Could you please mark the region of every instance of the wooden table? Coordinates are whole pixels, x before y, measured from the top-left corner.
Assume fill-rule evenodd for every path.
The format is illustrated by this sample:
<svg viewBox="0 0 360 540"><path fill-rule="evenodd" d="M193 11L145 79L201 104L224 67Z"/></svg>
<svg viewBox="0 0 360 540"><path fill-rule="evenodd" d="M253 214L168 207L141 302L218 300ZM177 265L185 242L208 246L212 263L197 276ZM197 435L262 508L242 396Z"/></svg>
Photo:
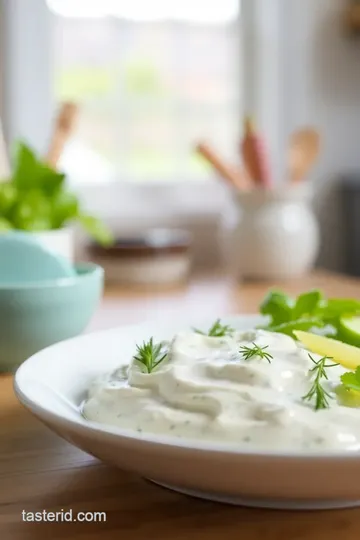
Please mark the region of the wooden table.
<svg viewBox="0 0 360 540"><path fill-rule="evenodd" d="M360 509L328 512L300 513L254 510L227 506L188 498L155 486L132 474L106 466L60 439L22 408L13 394L11 376L1 376L0 381L0 540L15 540L44 538L79 540L132 540L155 538L159 540L214 540L225 538L229 540L301 540L358 540L360 532ZM108 327L152 317L162 317L185 313L215 315L238 312L255 312L268 285L251 283L236 286L218 277L195 279L189 287L163 292L130 292L119 289L107 291L103 304L91 325L91 329ZM305 279L274 285L295 294L312 287L321 287L328 295L360 297L360 281L329 274L319 273ZM73 516L78 512L106 511L106 522L98 523L37 522L33 523L22 521L22 512L73 510Z"/></svg>

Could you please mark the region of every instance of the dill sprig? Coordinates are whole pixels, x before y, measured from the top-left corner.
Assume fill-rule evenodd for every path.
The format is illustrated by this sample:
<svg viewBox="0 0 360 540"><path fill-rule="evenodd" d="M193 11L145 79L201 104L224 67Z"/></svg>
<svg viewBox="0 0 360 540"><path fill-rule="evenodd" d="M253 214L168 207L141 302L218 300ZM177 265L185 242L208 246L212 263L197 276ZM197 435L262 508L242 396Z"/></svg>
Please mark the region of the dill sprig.
<svg viewBox="0 0 360 540"><path fill-rule="evenodd" d="M229 325L222 325L220 319L217 319L207 332L204 332L200 330L195 328L193 329L196 333L212 337L219 337L232 336L236 330Z"/></svg>
<svg viewBox="0 0 360 540"><path fill-rule="evenodd" d="M337 363L327 364L327 361L331 361L333 359L326 356L317 361L309 354L309 357L315 365L309 372L310 375L314 377L313 384L310 389L308 393L301 398L305 401L312 401L315 397L315 410L317 410L329 408L329 403L328 399L332 399L332 396L326 391L322 385L322 379L328 380L328 377L326 371L327 368L334 367L338 365Z"/></svg>
<svg viewBox="0 0 360 540"><path fill-rule="evenodd" d="M273 357L271 354L267 352L268 346L261 347L257 345L257 344L253 342L252 347L246 346L241 346L239 350L239 351L243 356L244 360L248 361L257 357L261 359L267 360L270 364Z"/></svg>
<svg viewBox="0 0 360 540"><path fill-rule="evenodd" d="M160 363L164 361L167 356L168 352L163 350L163 343L154 344L152 337L148 342L145 342L141 345L136 345L137 351L136 355L133 358L145 367L147 373L151 373L157 368Z"/></svg>

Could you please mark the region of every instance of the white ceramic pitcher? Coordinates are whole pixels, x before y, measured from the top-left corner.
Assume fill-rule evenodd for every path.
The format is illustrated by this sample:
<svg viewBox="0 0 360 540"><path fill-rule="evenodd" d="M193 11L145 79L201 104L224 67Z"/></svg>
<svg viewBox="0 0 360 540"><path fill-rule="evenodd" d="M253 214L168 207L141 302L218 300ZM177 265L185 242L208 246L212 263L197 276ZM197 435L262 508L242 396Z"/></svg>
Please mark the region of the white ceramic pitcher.
<svg viewBox="0 0 360 540"><path fill-rule="evenodd" d="M257 189L247 193L235 193L235 200L237 218L228 234L228 243L227 256L232 272L239 278L275 280L280 279L294 278L303 275L311 269L317 257L320 239L318 224L311 205L312 197L312 192L308 184L274 190L261 190Z"/></svg>

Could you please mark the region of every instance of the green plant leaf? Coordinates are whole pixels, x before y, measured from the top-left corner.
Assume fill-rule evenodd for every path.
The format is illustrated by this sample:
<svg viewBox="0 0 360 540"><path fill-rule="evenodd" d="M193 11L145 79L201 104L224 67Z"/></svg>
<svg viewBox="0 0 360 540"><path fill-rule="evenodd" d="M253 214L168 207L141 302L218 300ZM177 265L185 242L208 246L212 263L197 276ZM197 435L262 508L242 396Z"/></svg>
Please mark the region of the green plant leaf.
<svg viewBox="0 0 360 540"><path fill-rule="evenodd" d="M292 314L292 318L295 320L301 318L305 316L310 316L314 314L319 307L323 299L322 292L318 290L315 290L302 294L297 298Z"/></svg>
<svg viewBox="0 0 360 540"><path fill-rule="evenodd" d="M308 331L314 328L323 328L326 324L322 321L315 317L311 318L301 319L294 321L290 321L276 326L272 326L270 330L277 333L282 333L294 338L293 332L296 330Z"/></svg>
<svg viewBox="0 0 360 540"><path fill-rule="evenodd" d="M293 330L312 331L316 333L337 339L343 340L343 335L340 320L345 316L360 316L360 301L355 299L343 298L334 298L326 299L320 290L311 290L300 295L295 302L287 295L281 291L274 290L269 292L264 299L260 306L261 313L268 316L270 320L266 325L259 326L263 329L286 334L293 337Z"/></svg>
<svg viewBox="0 0 360 540"><path fill-rule="evenodd" d="M0 215L4 217L8 217L15 204L18 197L18 193L16 187L12 184L8 182L2 182L0 185Z"/></svg>
<svg viewBox="0 0 360 540"><path fill-rule="evenodd" d="M341 379L342 385L348 390L354 390L360 392L360 367L357 367L356 371L354 372L348 372L342 375L340 379Z"/></svg>
<svg viewBox="0 0 360 540"><path fill-rule="evenodd" d="M294 302L289 296L284 293L280 291L270 291L266 296L260 306L260 311L263 315L267 315L271 317L271 322L269 326L276 326L284 323L291 320L292 316L292 311Z"/></svg>
<svg viewBox="0 0 360 540"><path fill-rule="evenodd" d="M39 186L47 195L51 196L57 193L61 190L65 183L66 174L54 171L50 168L43 164L39 170Z"/></svg>
<svg viewBox="0 0 360 540"><path fill-rule="evenodd" d="M102 222L96 218L92 216L84 214L80 214L78 217L79 222L88 234L96 240L100 244L104 246L108 246L114 243L114 239L113 235L108 227Z"/></svg>
<svg viewBox="0 0 360 540"><path fill-rule="evenodd" d="M13 228L10 222L5 218L0 217L0 233L2 233L13 229Z"/></svg>
<svg viewBox="0 0 360 540"><path fill-rule="evenodd" d="M113 243L113 237L109 229L94 217L82 213L78 199L75 195L65 189L65 174L54 170L36 156L35 152L21 140L15 145L13 155L13 175L8 181L0 185L0 216L6 219L3 226L21 230L34 231L57 229L72 221L79 221L86 231L100 244L107 245Z"/></svg>
<svg viewBox="0 0 360 540"><path fill-rule="evenodd" d="M341 405L352 408L360 408L360 391L348 388L343 384L339 384L335 390L336 396L337 394L338 401Z"/></svg>
<svg viewBox="0 0 360 540"><path fill-rule="evenodd" d="M65 178L64 174L54 170L37 158L33 150L23 142L20 142L16 145L14 157L14 170L12 178L13 184L20 190L36 189L41 189L49 195L56 193L64 184Z"/></svg>
<svg viewBox="0 0 360 540"><path fill-rule="evenodd" d="M13 170L12 181L17 187L22 188L34 187L37 180L36 176L37 174L37 161L34 153L22 140L15 143L13 150Z"/></svg>
<svg viewBox="0 0 360 540"><path fill-rule="evenodd" d="M331 323L338 320L341 316L348 315L356 315L360 313L360 301L353 299L342 299L332 298L327 301L323 307L323 318L327 321Z"/></svg>
<svg viewBox="0 0 360 540"><path fill-rule="evenodd" d="M73 193L66 191L60 191L51 199L52 213L52 224L53 228L61 228L65 226L69 221L76 219L79 214L79 204L78 199Z"/></svg>
<svg viewBox="0 0 360 540"><path fill-rule="evenodd" d="M51 217L52 210L50 200L43 192L38 189L34 189L23 193L21 198L14 208L12 214L12 222L15 229L31 231L47 230L52 228Z"/></svg>

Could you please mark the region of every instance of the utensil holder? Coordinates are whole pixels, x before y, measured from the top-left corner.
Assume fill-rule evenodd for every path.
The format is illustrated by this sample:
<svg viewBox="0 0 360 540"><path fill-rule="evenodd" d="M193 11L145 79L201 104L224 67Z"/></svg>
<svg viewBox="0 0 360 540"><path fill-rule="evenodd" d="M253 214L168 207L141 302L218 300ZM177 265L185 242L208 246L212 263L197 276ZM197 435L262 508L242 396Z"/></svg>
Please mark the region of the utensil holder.
<svg viewBox="0 0 360 540"><path fill-rule="evenodd" d="M303 185L274 190L263 190L257 189L250 192L234 194L235 210L235 219L228 229L227 251L226 258L231 271L237 278L248 279L273 280L293 278L303 275L311 269L317 257L320 241L319 227L311 205L312 197L311 187Z"/></svg>

